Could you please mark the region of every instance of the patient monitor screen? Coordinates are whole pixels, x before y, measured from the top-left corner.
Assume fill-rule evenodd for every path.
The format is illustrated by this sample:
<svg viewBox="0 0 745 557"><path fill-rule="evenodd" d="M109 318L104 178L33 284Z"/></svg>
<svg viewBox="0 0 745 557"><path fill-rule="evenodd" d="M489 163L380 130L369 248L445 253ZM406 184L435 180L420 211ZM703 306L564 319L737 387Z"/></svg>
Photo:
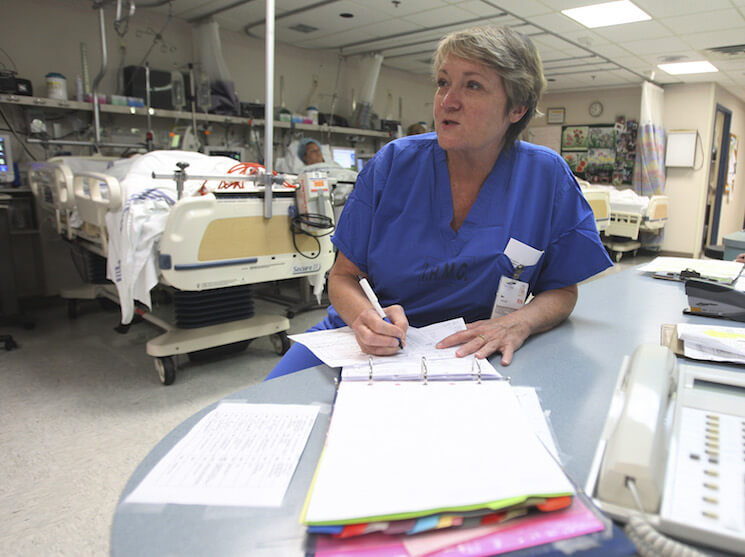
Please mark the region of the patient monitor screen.
<svg viewBox="0 0 745 557"><path fill-rule="evenodd" d="M0 182L12 182L14 178L14 174L13 163L10 151L10 137L4 134L0 134Z"/></svg>
<svg viewBox="0 0 745 557"><path fill-rule="evenodd" d="M241 148L221 147L213 146L205 146L205 154L212 156L222 156L231 158L237 161L241 162L245 160L245 150Z"/></svg>
<svg viewBox="0 0 745 557"><path fill-rule="evenodd" d="M341 167L356 170L356 157L354 148L350 147L332 147L332 153L334 161L338 163Z"/></svg>

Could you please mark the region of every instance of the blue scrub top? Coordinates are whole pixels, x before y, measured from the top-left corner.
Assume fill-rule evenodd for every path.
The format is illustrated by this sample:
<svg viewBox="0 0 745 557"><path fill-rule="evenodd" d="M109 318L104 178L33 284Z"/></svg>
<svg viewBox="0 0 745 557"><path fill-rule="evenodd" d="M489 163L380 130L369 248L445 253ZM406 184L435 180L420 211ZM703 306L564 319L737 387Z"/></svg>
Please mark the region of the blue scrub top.
<svg viewBox="0 0 745 557"><path fill-rule="evenodd" d="M558 154L546 148L518 141L510 150L502 152L458 232L452 230L453 205L445 152L439 146L434 132L398 139L384 146L359 174L355 187L345 205L332 240L340 251L368 275L382 306L402 304L411 325L418 327L461 316L468 322L489 318L501 275L513 276L513 265L504 252L510 237L544 252L537 264L524 270L519 279L529 283L531 293L536 293L575 284L613 265L599 238L593 214L568 166ZM322 328L343 326L344 322L331 306Z"/></svg>

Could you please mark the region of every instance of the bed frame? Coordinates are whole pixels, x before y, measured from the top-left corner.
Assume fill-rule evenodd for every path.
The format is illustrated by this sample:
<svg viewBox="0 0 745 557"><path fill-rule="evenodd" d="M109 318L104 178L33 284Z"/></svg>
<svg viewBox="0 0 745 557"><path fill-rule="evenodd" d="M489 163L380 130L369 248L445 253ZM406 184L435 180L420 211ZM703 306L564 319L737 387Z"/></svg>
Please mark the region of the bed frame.
<svg viewBox="0 0 745 557"><path fill-rule="evenodd" d="M184 302L176 310L176 324L137 306L135 313L166 331L146 344L146 352L153 357L156 370L163 384L171 384L175 378L177 355L198 353L205 350L244 343L258 337L269 336L277 353L282 355L291 347L286 332L289 328L288 317L272 314L254 315L249 285L270 281L306 277L327 272L334 263L334 251L328 235L316 239L303 235L293 236L290 226L291 212L295 205L295 197L293 193L274 194L272 201L272 218L264 218L264 194L234 195L226 194L182 198L171 208L160 244L158 263L161 283L176 290L175 300ZM41 207L54 213L58 232L66 239L88 251L104 257L108 256L108 237L105 218L108 212L118 210L122 203L121 189L117 178L96 172L72 172L62 158L42 163L34 163L30 170L30 182ZM76 303L82 299L107 298L119 304L115 284L90 284L62 291L61 296L68 300L68 316L77 317ZM72 226L74 212L83 221L80 227ZM232 319L230 313L249 314L250 317ZM328 198L328 215L334 213ZM129 327L121 326L123 333Z"/></svg>

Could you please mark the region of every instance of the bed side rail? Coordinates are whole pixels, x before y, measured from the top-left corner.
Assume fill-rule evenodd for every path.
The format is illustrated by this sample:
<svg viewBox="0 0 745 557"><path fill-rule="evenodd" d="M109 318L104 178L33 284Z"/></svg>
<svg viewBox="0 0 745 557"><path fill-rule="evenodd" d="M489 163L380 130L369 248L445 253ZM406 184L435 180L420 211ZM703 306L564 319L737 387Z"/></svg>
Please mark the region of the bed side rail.
<svg viewBox="0 0 745 557"><path fill-rule="evenodd" d="M117 179L102 173L92 172L80 172L75 175L73 181L73 189L79 217L84 222L77 235L95 245L99 253L106 257L108 252L108 235L106 229L105 217L108 212L118 210L121 206L121 189Z"/></svg>
<svg viewBox="0 0 745 557"><path fill-rule="evenodd" d="M292 234L290 213L295 203L295 199L275 197L272 201L272 218L266 219L263 215L263 198L216 199L212 194L200 197L184 198L172 208L161 242L158 262L162 277L171 285L182 290L204 290L242 284L248 284L323 274L331 268L335 257L329 234L315 239L303 234ZM313 234L322 234L324 230L314 230Z"/></svg>

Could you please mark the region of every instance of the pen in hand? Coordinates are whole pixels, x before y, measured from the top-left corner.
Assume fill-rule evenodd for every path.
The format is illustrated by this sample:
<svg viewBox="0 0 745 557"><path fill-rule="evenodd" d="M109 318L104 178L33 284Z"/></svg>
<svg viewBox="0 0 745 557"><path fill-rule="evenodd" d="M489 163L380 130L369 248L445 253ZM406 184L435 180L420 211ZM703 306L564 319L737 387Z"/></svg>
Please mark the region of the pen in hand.
<svg viewBox="0 0 745 557"><path fill-rule="evenodd" d="M361 275L357 275L358 280L361 287L366 296L380 317L386 322L391 323L381 306L367 279ZM403 349L403 345L401 339L398 339L398 344L400 349Z"/></svg>

